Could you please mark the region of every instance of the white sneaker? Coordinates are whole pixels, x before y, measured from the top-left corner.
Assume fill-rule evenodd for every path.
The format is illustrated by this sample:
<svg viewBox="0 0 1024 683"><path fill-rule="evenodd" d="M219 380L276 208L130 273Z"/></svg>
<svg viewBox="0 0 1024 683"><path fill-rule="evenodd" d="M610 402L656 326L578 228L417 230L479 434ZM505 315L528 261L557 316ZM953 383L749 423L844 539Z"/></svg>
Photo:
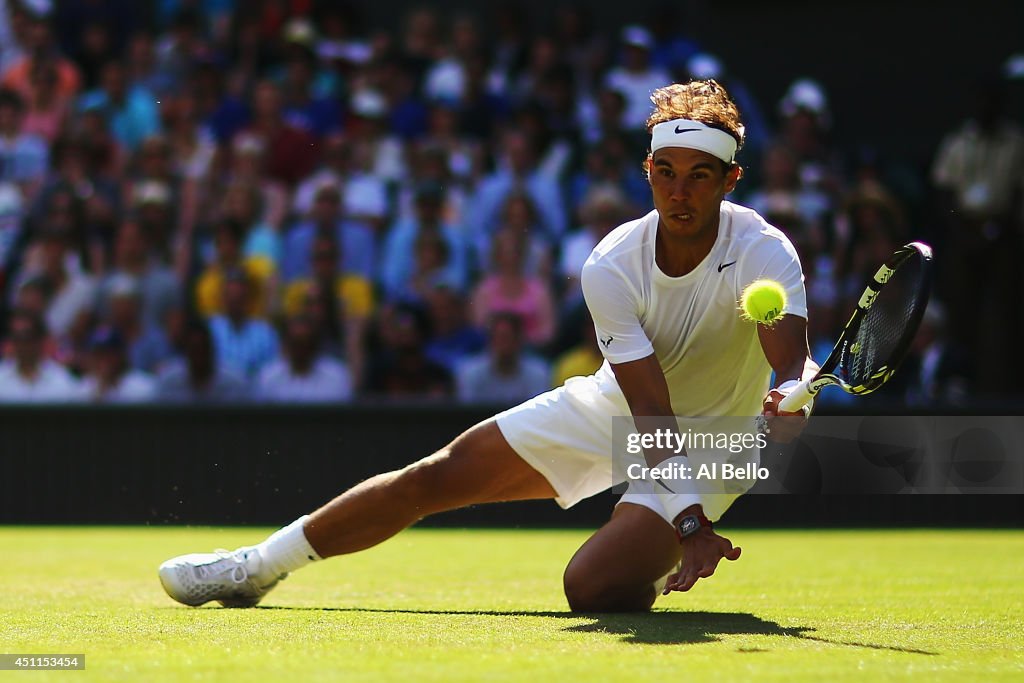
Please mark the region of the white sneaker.
<svg viewBox="0 0 1024 683"><path fill-rule="evenodd" d="M242 547L233 552L221 549L211 553L198 553L175 557L161 564L158 571L161 583L168 595L178 602L191 606L199 606L212 600L217 600L225 607L253 607L288 574L270 577L260 576L262 560L256 547Z"/></svg>

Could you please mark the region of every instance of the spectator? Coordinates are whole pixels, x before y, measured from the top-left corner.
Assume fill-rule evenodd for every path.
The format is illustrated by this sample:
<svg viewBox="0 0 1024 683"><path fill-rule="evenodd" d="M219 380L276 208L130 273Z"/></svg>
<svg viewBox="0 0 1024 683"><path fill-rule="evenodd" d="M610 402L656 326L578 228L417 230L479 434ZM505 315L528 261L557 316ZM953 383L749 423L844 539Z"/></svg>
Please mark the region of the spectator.
<svg viewBox="0 0 1024 683"><path fill-rule="evenodd" d="M128 65L130 87L137 87L152 93L162 101L166 98L172 97L173 92L180 90L179 78L180 74L175 74L161 68L157 60L156 47L154 37L144 29L132 34L128 41L125 58Z"/></svg>
<svg viewBox="0 0 1024 683"><path fill-rule="evenodd" d="M525 275L525 237L520 233L504 231L495 236L493 260L496 272L484 278L477 286L472 297L474 325L486 327L490 318L499 313L512 313L522 316L526 339L531 345L542 346L552 339L554 331L554 309L551 294L546 282L540 278Z"/></svg>
<svg viewBox="0 0 1024 683"><path fill-rule="evenodd" d="M116 60L110 60L102 67L100 87L84 94L79 102L79 108L85 111L90 110L100 112L109 122L111 132L118 142L130 151L134 151L144 139L160 131L160 121L155 96L139 87L130 87L127 80L127 75L124 65Z"/></svg>
<svg viewBox="0 0 1024 683"><path fill-rule="evenodd" d="M650 186L645 176L631 161L636 156L628 154L629 144L624 134L613 133L597 142L584 155L582 167L571 179L571 205L578 211L583 200L593 186L610 184L618 186L626 195L630 204L642 211L653 208Z"/></svg>
<svg viewBox="0 0 1024 683"><path fill-rule="evenodd" d="M24 58L26 54L28 14L27 8L23 7L20 2L11 2L5 0L2 4L3 10L0 14L0 75L4 74L15 64Z"/></svg>
<svg viewBox="0 0 1024 683"><path fill-rule="evenodd" d="M481 39L478 23L475 17L468 14L459 14L452 18L450 27L449 40L437 54L433 55L433 62L426 73L423 88L429 99L460 99L467 91L467 62L480 51Z"/></svg>
<svg viewBox="0 0 1024 683"><path fill-rule="evenodd" d="M691 5L685 17L680 16L680 3L662 2L655 6L646 22L652 33L653 47L651 51L651 62L671 73L680 81L688 63L698 52L699 46L691 36L699 31L697 17L699 10ZM714 76L694 76L694 78L713 78ZM746 110L740 109L746 116Z"/></svg>
<svg viewBox="0 0 1024 683"><path fill-rule="evenodd" d="M997 81L980 85L973 116L943 140L932 168L932 179L939 192L936 213L944 223L949 254L955 254L944 270L946 277L939 284L949 303L951 318L957 322L950 327L955 342L965 348L973 358L1009 358L1016 353L1014 340L1018 335L1017 316L1008 315L1021 289L1019 258L1021 251L1021 229L1024 206L1021 179L1024 175L1024 135L1020 127L1004 116L1005 84ZM979 364L976 388L981 391L1004 392L1014 391L1013 377L994 363Z"/></svg>
<svg viewBox="0 0 1024 683"><path fill-rule="evenodd" d="M378 85L386 100L389 113L388 127L404 142L408 143L419 139L426 133L428 122L428 109L418 94L414 75L397 59L391 57L378 60L374 71Z"/></svg>
<svg viewBox="0 0 1024 683"><path fill-rule="evenodd" d="M174 168L173 151L167 139L160 135L154 135L146 138L140 145L131 168L127 174L131 179L124 182L123 196L129 198L140 222L148 234L154 248L163 258L171 253L182 205L182 183Z"/></svg>
<svg viewBox="0 0 1024 683"><path fill-rule="evenodd" d="M650 96L654 90L672 81L671 76L663 69L651 64L651 51L654 47L653 37L647 29L637 25L629 25L622 30L622 63L609 71L605 78L605 85L621 93L626 101L622 124L627 131L645 131L646 121L651 109Z"/></svg>
<svg viewBox="0 0 1024 683"><path fill-rule="evenodd" d="M234 269L225 273L223 284L224 313L210 318L210 329L219 364L250 379L254 378L266 364L278 355L278 338L274 328L264 320L254 317L250 314L253 285L248 275L242 269Z"/></svg>
<svg viewBox="0 0 1024 683"><path fill-rule="evenodd" d="M282 81L284 103L283 107L284 117L287 123L320 139L340 129L341 111L335 98L317 96L313 90L316 77L316 55L315 51L316 33L311 22L304 18L294 18L284 26L285 50L284 77Z"/></svg>
<svg viewBox="0 0 1024 683"><path fill-rule="evenodd" d="M186 91L175 96L167 96L166 115L167 138L172 152L171 158L174 174L183 180L202 184L210 178L217 149L213 133L200 119L199 105L194 94Z"/></svg>
<svg viewBox="0 0 1024 683"><path fill-rule="evenodd" d="M579 229L567 235L562 244L559 272L564 284L563 300L569 305L580 303L582 296L580 281L583 266L593 250L602 239L615 228L619 226L629 214L630 207L623 192L616 185L606 185L592 186L581 205L580 218L583 224Z"/></svg>
<svg viewBox="0 0 1024 683"><path fill-rule="evenodd" d="M255 88L252 100L253 119L246 132L260 138L267 155L265 170L269 177L291 187L310 174L314 167L318 150L317 140L313 135L294 126L285 119L283 98L279 87L271 81L266 80L260 82Z"/></svg>
<svg viewBox="0 0 1024 683"><path fill-rule="evenodd" d="M74 63L59 53L49 22L46 17L30 15L27 21L27 29L25 35L25 49L23 57L12 64L2 75L0 86L14 89L24 97L29 96L31 72L38 61L52 61L56 64L58 79L57 88L62 97L74 97L78 95L81 85L80 75Z"/></svg>
<svg viewBox="0 0 1024 683"><path fill-rule="evenodd" d="M479 179L483 168L483 149L480 142L464 134L459 128L459 110L455 103L443 100L432 103L429 113L427 132L420 147L420 154L431 154L442 161L439 167L443 169L443 174L436 174L433 179L440 181L449 176L463 185L460 190ZM420 172L418 177L423 178L424 174Z"/></svg>
<svg viewBox="0 0 1024 683"><path fill-rule="evenodd" d="M58 80L57 63L52 60L39 60L33 64L25 99L26 109L22 130L25 134L37 136L50 144L54 143L66 130L72 114L72 97L61 95L57 88Z"/></svg>
<svg viewBox="0 0 1024 683"><path fill-rule="evenodd" d="M425 183L416 189L415 214L413 218L400 220L389 230L383 252L381 280L388 297L392 299L401 299L411 293L410 283L416 268L416 243L424 236L434 237L442 241L448 257L439 277L452 287L462 289L467 279L468 265L466 261L466 251L460 231L457 227L443 221L442 214L445 194L442 186L432 183Z"/></svg>
<svg viewBox="0 0 1024 683"><path fill-rule="evenodd" d="M53 293L45 315L47 328L59 341L69 333L76 320L93 312L95 308L97 291L95 280L81 269L80 263L70 249L70 237L67 230L58 225L49 225L30 246L31 254L27 260L21 282L37 275L44 275L49 282Z"/></svg>
<svg viewBox="0 0 1024 683"><path fill-rule="evenodd" d="M574 79L580 92L590 92L598 86L598 75L604 72L608 59L608 46L605 37L594 28L591 14L588 7L581 3L567 3L559 5L555 11L554 24L554 35L574 73Z"/></svg>
<svg viewBox="0 0 1024 683"><path fill-rule="evenodd" d="M436 101L456 102L460 113L459 126L462 133L470 138L486 141L494 138L508 118L510 106L506 98L492 88L486 58L482 53L467 55L463 60L465 78L462 86L458 87L456 82L450 83L453 91L434 95Z"/></svg>
<svg viewBox="0 0 1024 683"><path fill-rule="evenodd" d="M224 367L218 362L208 324L201 319L192 319L186 323L183 333L184 357L173 360L163 369L158 378L158 396L161 401L180 403L233 403L245 401L248 397L248 387L244 377Z"/></svg>
<svg viewBox="0 0 1024 683"><path fill-rule="evenodd" d="M271 362L260 371L256 387L260 400L272 402L323 402L346 401L352 397L352 382L347 368L343 363L322 353L319 347L316 328L311 320L303 316L293 316L286 320L283 346L284 356Z"/></svg>
<svg viewBox="0 0 1024 683"><path fill-rule="evenodd" d="M16 183L25 197L31 200L40 188L46 174L48 161L48 149L46 143L41 137L24 132L25 105L23 100L13 89L0 90L0 181Z"/></svg>
<svg viewBox="0 0 1024 683"><path fill-rule="evenodd" d="M105 283L103 288L106 298L109 327L116 333L119 340L125 347L128 361L131 368L150 373L157 371L160 365L170 359L172 352L170 344L161 327L157 324L170 309L165 309L159 317L154 317L147 321L143 316L142 307L142 292L138 281L131 276L122 273L111 277Z"/></svg>
<svg viewBox="0 0 1024 683"><path fill-rule="evenodd" d="M68 193L80 202L102 203L108 207L111 214L123 210L120 177L106 172L108 163L113 163L109 156L115 150L103 146L103 141L73 135L61 137L52 146L52 160L50 174L36 198L32 210L33 216L38 219L53 205L54 196L59 193Z"/></svg>
<svg viewBox="0 0 1024 683"><path fill-rule="evenodd" d="M228 186L222 200L222 214L225 219L242 225L245 235L242 249L243 259L258 265L259 269L271 276L278 270L282 259L282 240L276 229L264 220L263 194L258 184L252 182L236 181Z"/></svg>
<svg viewBox="0 0 1024 683"><path fill-rule="evenodd" d="M309 318L315 326L319 342L325 354L341 359L345 359L351 371L354 386L361 386L362 370L365 365L361 360L365 353L365 341L356 343L352 341L355 336L344 323L343 314L339 309L341 305L337 299L334 287L320 286L315 280L310 282L309 287L301 292L301 299L295 300L290 308L286 301L285 314L303 315ZM355 356L348 352L352 347L356 347ZM360 337L365 340L365 333L361 333Z"/></svg>
<svg viewBox="0 0 1024 683"><path fill-rule="evenodd" d="M826 94L821 85L812 79L800 78L792 83L779 104L779 113L782 119L779 142L789 149L797 161L799 178L803 187L822 191L832 198L838 197L843 187L843 162L829 135L831 130L831 115Z"/></svg>
<svg viewBox="0 0 1024 683"><path fill-rule="evenodd" d="M316 298L323 297L326 303L325 310L314 318L329 317L329 321L322 320L326 329L322 329L329 341L338 345L337 351L343 350L356 381L362 378L364 367L364 347L367 324L375 308L374 294L372 284L359 274L338 271L339 255L339 245L330 233L320 233L315 237L310 255L312 277L298 279L288 283L284 291L283 304L285 315L291 317L303 312L309 304L317 304Z"/></svg>
<svg viewBox="0 0 1024 683"><path fill-rule="evenodd" d="M86 90L94 88L99 84L100 72L103 65L116 57L113 43L109 28L104 22L92 20L79 27L79 33L78 48L72 55L82 77L83 85Z"/></svg>
<svg viewBox="0 0 1024 683"><path fill-rule="evenodd" d="M74 401L79 399L82 393L78 383L66 369L44 355L47 334L45 323L40 316L16 309L8 319L8 339L11 349L11 354L0 363L0 403L33 403Z"/></svg>
<svg viewBox="0 0 1024 683"><path fill-rule="evenodd" d="M114 257L111 271L100 287L101 296L109 296L110 285L120 278L131 278L138 290L140 308L144 324L156 324L181 299L180 286L172 270L161 262L141 224L128 217L119 225L114 242Z"/></svg>
<svg viewBox="0 0 1024 683"><path fill-rule="evenodd" d="M414 266L409 278L405 284L405 289L397 294L398 299L422 305L430 291L439 287L458 288L459 284L451 274L451 252L448 244L441 235L425 233L418 236L414 245Z"/></svg>
<svg viewBox="0 0 1024 683"><path fill-rule="evenodd" d="M0 296L5 291L11 267L15 258L16 249L23 237L25 218L25 204L20 190L16 184L8 182L0 182ZM4 307L2 301L0 301L0 312Z"/></svg>
<svg viewBox="0 0 1024 683"><path fill-rule="evenodd" d="M784 227L801 229L785 232L795 243L819 250L825 247L825 223L833 208L832 198L814 187L806 187L801 181L797 157L788 146L776 143L768 147L762 159L762 184L742 202L765 217L783 215L793 217ZM800 253L804 258L808 255L807 251Z"/></svg>
<svg viewBox="0 0 1024 683"><path fill-rule="evenodd" d="M462 152L451 152L432 140L413 147L412 162L413 182L405 182L397 190L396 205L396 223L416 219L416 199L420 189L429 186L441 189L441 218L443 222L459 230L463 242L469 242L466 236L465 213L469 195L469 185L478 175L479 158L461 157ZM474 145L472 153L467 146L467 154L479 154L479 147ZM454 166L464 163L473 165L467 166L457 172Z"/></svg>
<svg viewBox="0 0 1024 683"><path fill-rule="evenodd" d="M429 320L425 313L417 307L406 304L385 307L377 319L376 334L380 341L376 357L373 359L367 383L367 395L374 397L396 399L443 399L453 396L452 374L444 367L429 359L423 350L431 335Z"/></svg>
<svg viewBox="0 0 1024 683"><path fill-rule="evenodd" d="M434 7L422 6L411 9L404 18L400 50L403 59L413 73L418 83L422 83L427 71L433 63L442 53L441 32L438 12Z"/></svg>
<svg viewBox="0 0 1024 683"><path fill-rule="evenodd" d="M270 298L270 284L273 273L272 264L263 259L245 259L242 252L245 229L238 221L225 219L218 223L214 231L215 256L213 261L202 273L197 280L194 289L196 310L202 315L206 317L218 314L225 310L224 293L224 284L227 273L240 269L248 276L250 299L247 305L248 313L253 316L266 316L269 310Z"/></svg>
<svg viewBox="0 0 1024 683"><path fill-rule="evenodd" d="M403 147L399 138L391 133L387 123L390 115L388 102L379 91L368 89L361 89L353 92L350 103L351 118L350 125L357 156L365 156L365 162L360 166L385 183L392 184L400 182L407 174Z"/></svg>
<svg viewBox="0 0 1024 683"><path fill-rule="evenodd" d="M924 406L938 404L966 406L968 402L970 370L968 357L961 348L951 341L947 333L947 321L945 308L939 300L932 298L928 304L919 329L912 343L907 357L901 366L900 371L892 380L897 390L902 390L904 400L910 405Z"/></svg>
<svg viewBox="0 0 1024 683"><path fill-rule="evenodd" d="M467 358L480 352L485 347L486 337L480 329L468 323L468 308L465 297L458 291L443 286L435 288L427 294L426 299L432 328L434 333L425 350L428 358L453 372L458 364Z"/></svg>
<svg viewBox="0 0 1024 683"><path fill-rule="evenodd" d="M263 141L259 137L246 133L235 136L231 152L231 166L224 191L235 185L258 187L260 197L254 201L262 207L258 220L276 231L281 231L288 214L290 197L288 188L281 182L267 176L264 171L266 159L266 152ZM219 210L223 192L218 191L208 197L212 204L211 208L215 212Z"/></svg>
<svg viewBox="0 0 1024 683"><path fill-rule="evenodd" d="M376 252L375 238L372 230L365 224L346 218L341 211L342 194L337 185L328 182L321 186L315 194L313 207L305 220L294 225L285 236L285 256L282 266L282 275L285 282L310 276L311 266L308 256L311 252L311 247L317 233L322 232L333 234L339 246L339 271L347 273L356 273L370 281L374 280Z"/></svg>
<svg viewBox="0 0 1024 683"><path fill-rule="evenodd" d="M540 220L536 208L527 193L514 192L508 195L501 212L498 232L510 232L518 234L523 237L526 250L524 268L525 273L546 280L553 274L553 239L540 228ZM476 236L477 264L479 272L491 272L496 268L492 258L495 236L487 233L481 233Z"/></svg>
<svg viewBox="0 0 1024 683"><path fill-rule="evenodd" d="M148 402L156 398L157 386L152 375L130 367L125 340L117 330L112 327L100 327L93 334L90 340L90 357L89 370L82 382L82 389L85 399L92 402L124 404Z"/></svg>
<svg viewBox="0 0 1024 683"><path fill-rule="evenodd" d="M510 194L517 190L525 192L536 206L544 232L552 239L556 239L564 233L568 221L558 179L542 173L537 169L535 144L522 132L514 129L506 132L502 139L504 157L501 167L482 181L471 203L469 214L480 232L493 233L499 228L500 214Z"/></svg>
<svg viewBox="0 0 1024 683"><path fill-rule="evenodd" d="M505 313L496 315L490 323L488 348L485 353L465 361L456 371L457 397L462 402L491 402L507 404L514 404L544 392L550 387L551 370L543 360L524 353L523 321L519 316Z"/></svg>
<svg viewBox="0 0 1024 683"><path fill-rule="evenodd" d="M325 139L323 145L322 165L312 174L303 180L296 190L293 205L294 212L300 216L306 216L313 210L317 193L326 185L333 185L338 188L341 197L340 214L373 230L381 226L389 210L387 188L384 182L356 163L351 142L342 134L332 134Z"/></svg>
<svg viewBox="0 0 1024 683"><path fill-rule="evenodd" d="M849 310L863 291L864 285L877 269L878 265L886 260L898 246L904 243L907 238L904 212L901 206L889 192L876 181L868 180L860 184L846 199L842 218L849 236L848 241L837 248L837 267L836 279L840 287L841 294L846 300L842 310Z"/></svg>

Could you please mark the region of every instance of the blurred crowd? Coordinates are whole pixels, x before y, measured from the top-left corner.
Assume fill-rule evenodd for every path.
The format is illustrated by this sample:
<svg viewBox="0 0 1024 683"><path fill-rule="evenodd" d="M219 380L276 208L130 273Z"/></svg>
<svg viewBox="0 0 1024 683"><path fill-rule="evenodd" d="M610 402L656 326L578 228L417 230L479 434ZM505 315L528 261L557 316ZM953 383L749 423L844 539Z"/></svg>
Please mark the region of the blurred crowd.
<svg viewBox="0 0 1024 683"><path fill-rule="evenodd" d="M913 238L928 238L943 256L935 295L907 364L889 393L913 405L966 402L970 396L1017 392L998 364L978 360L1009 357L1017 323L1005 310L1018 295L1024 138L1000 108L1002 87L1024 76L1020 59L979 90L977 115L943 141L927 174L867 148L844 149L833 126L827 85L797 75L779 102L758 102L746 84L665 12L646 23L597 31L583 5L563 4L539 27L514 3L495 4L477 13L445 13L426 7L404 10L395 32L365 25L351 4L310 0L62 0L0 0L0 402L173 402L439 400L513 403L595 369L602 363L579 287L579 271L594 245L614 227L653 208L642 171L650 91L673 81L715 77L731 91L746 121L745 179L731 200L752 206L796 243L807 275L812 349L822 362L866 278L894 248Z"/></svg>

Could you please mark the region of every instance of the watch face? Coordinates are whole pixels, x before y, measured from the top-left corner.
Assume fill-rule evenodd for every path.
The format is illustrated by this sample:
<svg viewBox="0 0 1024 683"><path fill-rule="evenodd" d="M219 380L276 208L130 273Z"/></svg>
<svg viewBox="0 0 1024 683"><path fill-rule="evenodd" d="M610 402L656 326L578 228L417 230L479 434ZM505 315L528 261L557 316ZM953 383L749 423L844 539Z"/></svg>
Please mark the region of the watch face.
<svg viewBox="0 0 1024 683"><path fill-rule="evenodd" d="M695 516L686 516L681 522L681 533L686 536L695 532L699 527L699 522Z"/></svg>

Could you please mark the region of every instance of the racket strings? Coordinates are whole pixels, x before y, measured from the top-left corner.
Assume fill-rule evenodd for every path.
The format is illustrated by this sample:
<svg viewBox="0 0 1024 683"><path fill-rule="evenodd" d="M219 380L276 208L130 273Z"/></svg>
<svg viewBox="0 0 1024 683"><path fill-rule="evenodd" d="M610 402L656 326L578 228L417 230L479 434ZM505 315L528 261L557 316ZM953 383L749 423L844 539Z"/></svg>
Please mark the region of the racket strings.
<svg viewBox="0 0 1024 683"><path fill-rule="evenodd" d="M888 282L881 290L862 320L851 344L847 347L842 364L847 382L853 386L872 385L876 380L875 375L884 368L892 369L894 357L907 340L922 302L917 293L925 286L923 269L919 260L912 258L899 267Z"/></svg>

